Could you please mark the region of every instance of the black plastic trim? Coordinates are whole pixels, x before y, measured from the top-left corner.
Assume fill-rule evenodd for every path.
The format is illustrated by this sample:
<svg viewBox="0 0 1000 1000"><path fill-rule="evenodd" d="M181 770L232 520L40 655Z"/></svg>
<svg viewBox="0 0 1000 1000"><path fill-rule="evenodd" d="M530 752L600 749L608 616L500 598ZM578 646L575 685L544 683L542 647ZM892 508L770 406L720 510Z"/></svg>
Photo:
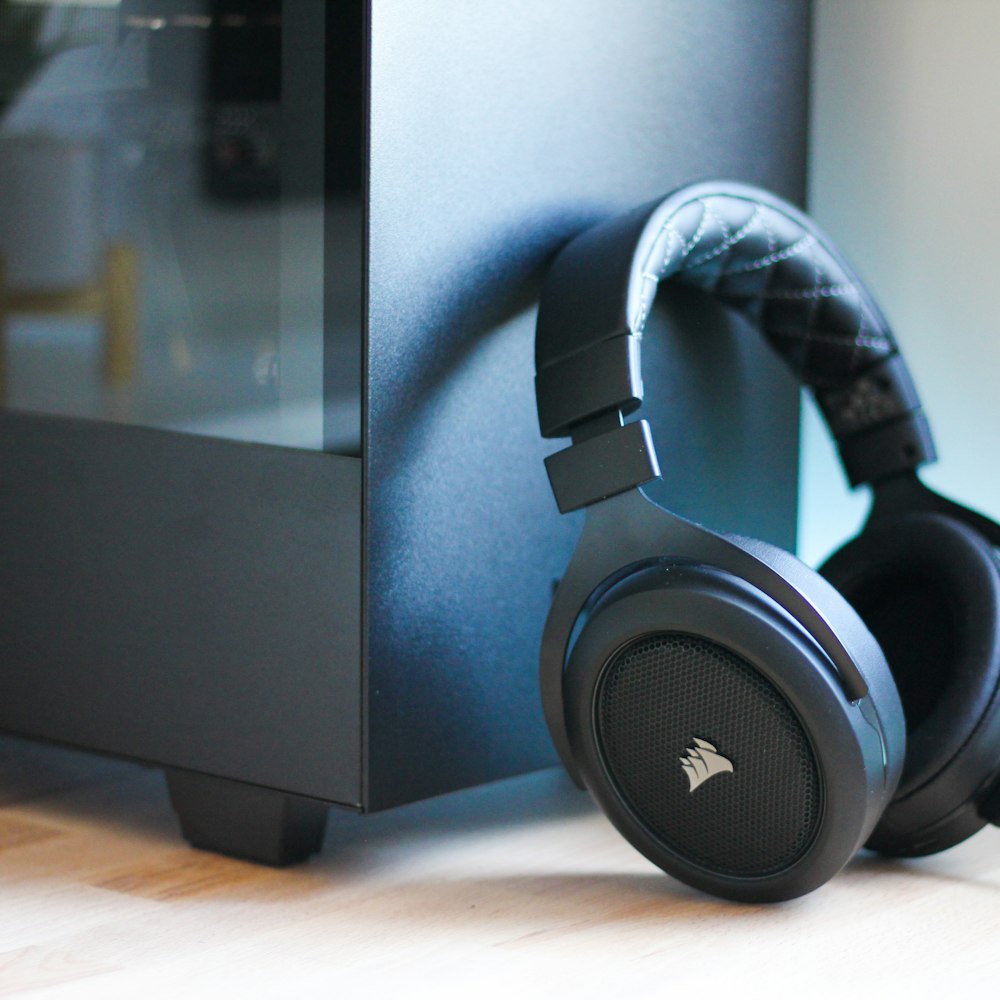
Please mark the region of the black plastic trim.
<svg viewBox="0 0 1000 1000"><path fill-rule="evenodd" d="M865 431L840 440L838 444L840 457L851 486L877 482L894 475L915 469L920 465L934 461L937 457L928 423L922 411L914 410L895 420L877 425Z"/></svg>
<svg viewBox="0 0 1000 1000"><path fill-rule="evenodd" d="M638 408L642 399L639 338L627 335L600 342L554 364L539 370L535 378L541 430L543 437L556 437L569 434L575 425L612 409L627 414Z"/></svg>
<svg viewBox="0 0 1000 1000"><path fill-rule="evenodd" d="M545 463L553 493L560 511L564 513L579 509L658 478L660 471L648 423L642 420L625 425L575 444L546 458Z"/></svg>

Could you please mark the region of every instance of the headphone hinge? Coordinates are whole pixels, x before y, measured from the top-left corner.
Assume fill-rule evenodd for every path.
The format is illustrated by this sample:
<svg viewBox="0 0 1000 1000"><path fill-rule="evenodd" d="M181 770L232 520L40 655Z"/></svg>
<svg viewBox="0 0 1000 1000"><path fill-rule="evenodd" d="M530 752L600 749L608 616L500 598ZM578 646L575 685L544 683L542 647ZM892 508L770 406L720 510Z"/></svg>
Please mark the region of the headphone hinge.
<svg viewBox="0 0 1000 1000"><path fill-rule="evenodd" d="M560 512L567 513L627 491L659 477L660 471L648 422L639 420L586 439L547 457L545 463L551 486Z"/></svg>

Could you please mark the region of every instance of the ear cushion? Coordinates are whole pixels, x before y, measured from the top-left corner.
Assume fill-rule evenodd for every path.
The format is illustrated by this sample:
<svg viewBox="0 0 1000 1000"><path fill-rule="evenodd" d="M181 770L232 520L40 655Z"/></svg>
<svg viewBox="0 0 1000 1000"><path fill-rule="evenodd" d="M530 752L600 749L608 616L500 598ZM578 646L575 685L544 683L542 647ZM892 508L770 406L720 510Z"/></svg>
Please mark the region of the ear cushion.
<svg viewBox="0 0 1000 1000"><path fill-rule="evenodd" d="M821 614L838 636L868 685L872 705L881 726L886 762L886 788L895 789L906 756L906 740L903 710L889 666L878 642L857 612L833 585L789 552L764 541L728 534L726 538L769 565L798 590Z"/></svg>
<svg viewBox="0 0 1000 1000"><path fill-rule="evenodd" d="M902 700L907 722L907 757L894 803L924 795L924 809L910 809L907 824L932 825L969 798L1000 765L998 689L1000 682L1000 574L993 548L973 530L944 514L912 513L876 523L833 555L820 571L856 609L883 648ZM957 787L950 791L941 785L951 773L962 775Z"/></svg>

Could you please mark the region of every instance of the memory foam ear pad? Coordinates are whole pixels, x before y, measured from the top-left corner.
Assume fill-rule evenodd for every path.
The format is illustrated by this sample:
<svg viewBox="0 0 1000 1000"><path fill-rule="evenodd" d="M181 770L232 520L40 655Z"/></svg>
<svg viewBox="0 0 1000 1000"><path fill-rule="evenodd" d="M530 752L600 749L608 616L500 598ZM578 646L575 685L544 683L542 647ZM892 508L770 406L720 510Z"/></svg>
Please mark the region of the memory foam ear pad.
<svg viewBox="0 0 1000 1000"><path fill-rule="evenodd" d="M833 555L820 571L845 596L874 634L885 653L902 700L907 724L907 755L895 802L912 796L947 777L965 754L981 755L988 773L970 777L964 767L961 782L971 787L957 796L934 794L935 810L957 808L1000 762L999 748L977 746L989 735L997 715L997 692L1000 681L1000 574L992 547L976 532L946 515L914 512L872 526ZM923 816L924 826L942 819L942 814Z"/></svg>
<svg viewBox="0 0 1000 1000"><path fill-rule="evenodd" d="M833 629L854 661L869 687L872 705L881 725L886 761L886 789L894 790L906 757L906 741L903 711L889 665L878 642L855 609L828 581L789 552L761 540L728 534L726 538L776 570L818 610Z"/></svg>

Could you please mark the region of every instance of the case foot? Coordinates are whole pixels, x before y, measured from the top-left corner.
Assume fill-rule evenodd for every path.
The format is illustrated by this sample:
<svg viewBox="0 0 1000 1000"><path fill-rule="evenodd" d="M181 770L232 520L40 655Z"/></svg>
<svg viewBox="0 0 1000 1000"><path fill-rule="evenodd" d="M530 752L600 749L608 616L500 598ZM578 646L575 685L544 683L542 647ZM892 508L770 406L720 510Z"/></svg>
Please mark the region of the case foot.
<svg viewBox="0 0 1000 1000"><path fill-rule="evenodd" d="M172 805L179 818L183 836L194 847L274 866L285 866L302 862L321 849L328 807L324 802L236 781L191 772L166 769L167 785Z"/></svg>

